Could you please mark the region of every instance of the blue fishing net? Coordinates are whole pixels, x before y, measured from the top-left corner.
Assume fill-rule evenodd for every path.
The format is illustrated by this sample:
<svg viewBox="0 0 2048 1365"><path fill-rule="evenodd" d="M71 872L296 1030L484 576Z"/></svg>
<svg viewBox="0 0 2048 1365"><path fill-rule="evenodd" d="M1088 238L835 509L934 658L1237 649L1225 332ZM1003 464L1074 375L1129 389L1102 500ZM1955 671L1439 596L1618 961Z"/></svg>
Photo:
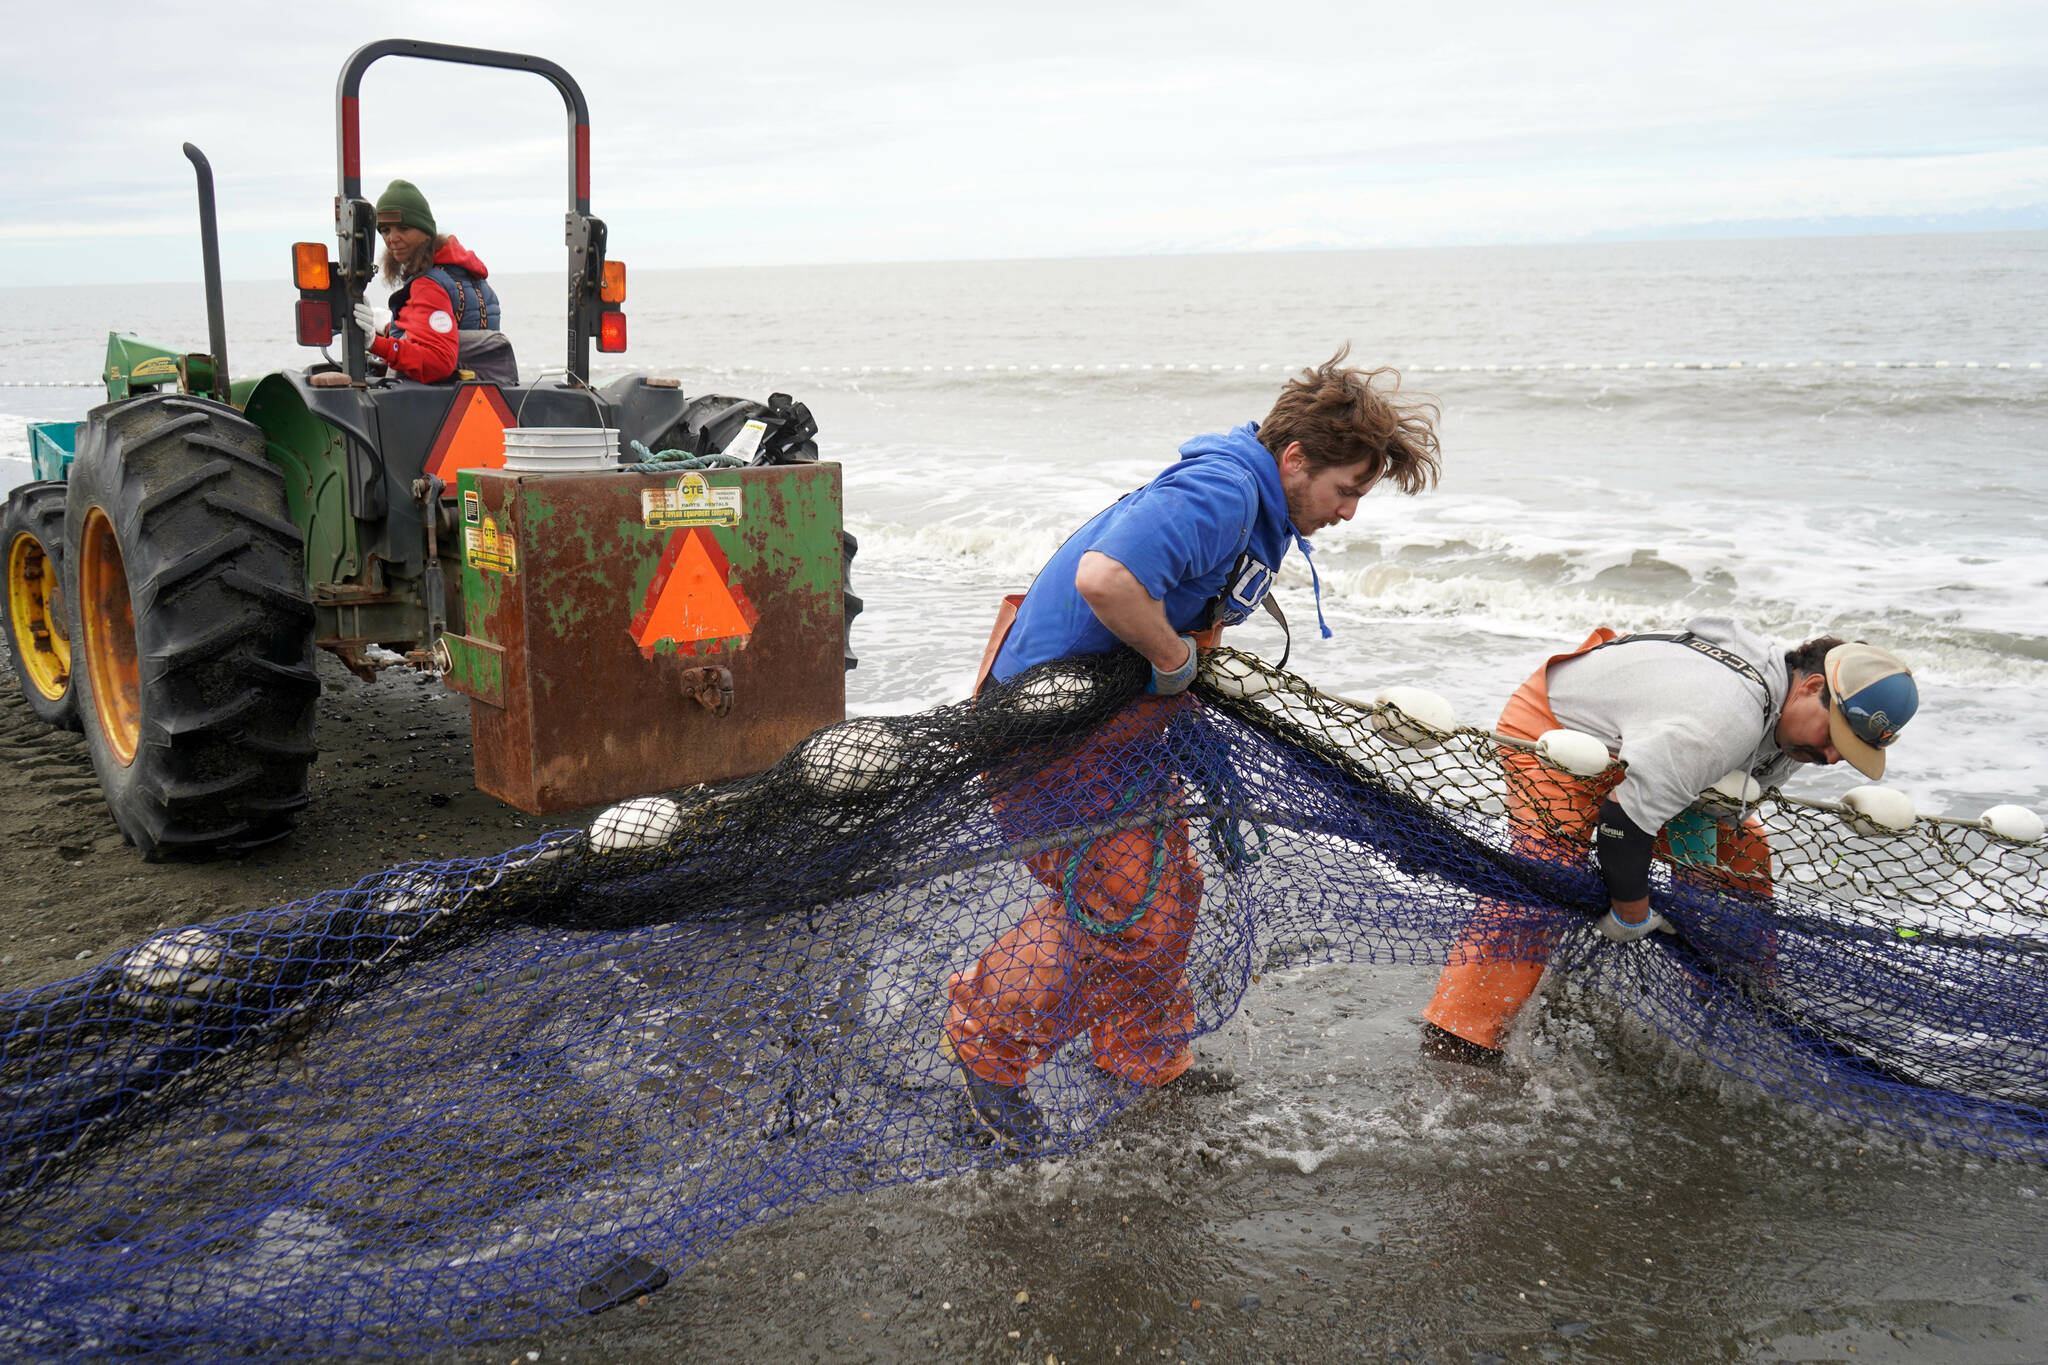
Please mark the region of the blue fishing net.
<svg viewBox="0 0 2048 1365"><path fill-rule="evenodd" d="M1313 960L1440 964L1458 952L1537 960L1755 1089L1854 1123L1988 1156L2048 1158L2048 854L1959 822L1920 821L1894 832L1770 793L1748 807L1699 806L1654 875L1677 934L1616 946L1590 933L1598 870L1530 808L1527 747L1476 731L1436 732L1389 707L1333 699L1240 653L1220 650L1191 698L1138 700L1144 665L1127 656L1048 665L961 706L829 727L759 777L623 804L595 823L490 859L397 867L344 891L157 937L80 978L0 998L0 1343L19 1358L399 1354L534 1329L644 1293L741 1230L819 1199L1084 1146L1234 1013L1254 971ZM1769 841L1767 877L1712 867L1708 827L1744 824ZM1036 1123L996 1124L962 1100L961 1064L1021 1095ZM1545 770L1537 787L1581 804L1595 781Z"/></svg>

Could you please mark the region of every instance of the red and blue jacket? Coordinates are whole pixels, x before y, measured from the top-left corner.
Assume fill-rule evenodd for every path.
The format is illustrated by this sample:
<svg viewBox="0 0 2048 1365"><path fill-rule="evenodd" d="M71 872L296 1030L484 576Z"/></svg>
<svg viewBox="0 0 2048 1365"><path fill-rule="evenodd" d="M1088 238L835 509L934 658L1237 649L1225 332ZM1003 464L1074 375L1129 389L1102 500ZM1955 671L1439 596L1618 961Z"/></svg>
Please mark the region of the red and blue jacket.
<svg viewBox="0 0 2048 1365"><path fill-rule="evenodd" d="M394 318L380 335L370 340L370 350L405 377L429 383L448 379L457 369L460 331L499 328L500 302L487 280L488 268L451 234L435 254L433 266L396 289L387 301Z"/></svg>

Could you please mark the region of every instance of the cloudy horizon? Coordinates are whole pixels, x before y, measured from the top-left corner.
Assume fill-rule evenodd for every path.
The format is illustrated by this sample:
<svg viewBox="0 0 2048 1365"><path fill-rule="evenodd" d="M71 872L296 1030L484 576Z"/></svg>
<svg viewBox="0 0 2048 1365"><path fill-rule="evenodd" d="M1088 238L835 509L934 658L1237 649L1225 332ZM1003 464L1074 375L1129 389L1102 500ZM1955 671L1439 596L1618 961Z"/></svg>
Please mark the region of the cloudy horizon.
<svg viewBox="0 0 2048 1365"><path fill-rule="evenodd" d="M2048 10L2022 5L1736 6L1685 21L1635 5L1466 6L1454 17L1356 6L1038 5L1027 16L910 5L780 8L771 20L622 3L592 6L571 26L543 6L465 3L357 6L354 34L294 33L286 10L245 4L193 8L206 24L126 26L98 5L17 18L6 41L16 75L0 95L10 176L0 203L5 285L196 280L199 269L192 174L178 144L194 141L213 161L227 278L283 278L291 241L331 239L335 76L350 50L383 35L534 52L563 64L585 88L592 117L592 211L611 225L612 253L641 269L1962 230L2048 227ZM566 143L560 99L533 76L388 58L363 83L363 180L371 198L394 175L419 183L438 217L502 273L560 269Z"/></svg>

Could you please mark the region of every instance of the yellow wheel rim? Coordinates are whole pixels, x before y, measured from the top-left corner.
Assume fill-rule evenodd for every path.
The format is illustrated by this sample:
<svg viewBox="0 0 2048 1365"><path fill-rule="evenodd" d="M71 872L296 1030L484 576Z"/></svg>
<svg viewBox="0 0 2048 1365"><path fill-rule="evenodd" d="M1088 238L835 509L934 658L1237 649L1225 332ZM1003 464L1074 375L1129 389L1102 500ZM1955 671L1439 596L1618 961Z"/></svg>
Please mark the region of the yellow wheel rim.
<svg viewBox="0 0 2048 1365"><path fill-rule="evenodd" d="M62 698L69 682L71 663L70 645L64 624L61 590L55 568L35 536L25 532L17 534L8 546L6 560L8 604L17 653L30 686L52 703Z"/></svg>
<svg viewBox="0 0 2048 1365"><path fill-rule="evenodd" d="M84 652L99 730L114 758L123 766L131 765L138 747L140 723L139 670L132 609L123 559L111 522L102 508L94 507L88 512L79 549L78 579Z"/></svg>

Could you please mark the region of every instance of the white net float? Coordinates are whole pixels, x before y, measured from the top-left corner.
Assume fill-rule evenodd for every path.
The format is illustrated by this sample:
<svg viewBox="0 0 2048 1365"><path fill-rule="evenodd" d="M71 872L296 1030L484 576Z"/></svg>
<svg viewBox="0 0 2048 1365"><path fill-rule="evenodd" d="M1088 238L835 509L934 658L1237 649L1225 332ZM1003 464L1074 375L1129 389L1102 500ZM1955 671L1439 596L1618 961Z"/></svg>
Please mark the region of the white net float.
<svg viewBox="0 0 2048 1365"><path fill-rule="evenodd" d="M210 973L221 961L224 947L221 940L201 929L188 928L150 940L130 953L123 964L123 979L131 989L148 992L162 992L178 986L188 978Z"/></svg>
<svg viewBox="0 0 2048 1365"><path fill-rule="evenodd" d="M1273 691L1273 682L1267 674L1253 669L1241 658L1211 653L1204 659L1203 676L1209 685L1222 695L1235 699L1248 700Z"/></svg>
<svg viewBox="0 0 2048 1365"><path fill-rule="evenodd" d="M2039 814L2025 807L2011 804L2002 804L1986 809L1980 818L1981 827L1998 837L2016 843L2028 844L2040 841L2048 828Z"/></svg>
<svg viewBox="0 0 2048 1365"><path fill-rule="evenodd" d="M427 909L440 887L436 878L428 874L395 877L387 882L371 900L367 908L373 913L384 915L404 915L415 914Z"/></svg>
<svg viewBox="0 0 2048 1365"><path fill-rule="evenodd" d="M1428 689L1395 685L1375 695L1374 702L1383 708L1372 715L1371 725L1393 744L1421 748L1436 748L1457 726L1455 711L1447 699Z"/></svg>
<svg viewBox="0 0 2048 1365"><path fill-rule="evenodd" d="M1852 814L1844 818L1857 833L1868 835L1893 834L1910 828L1918 817L1911 798L1901 791L1880 785L1868 785L1855 788L1844 795L1843 802Z"/></svg>
<svg viewBox="0 0 2048 1365"><path fill-rule="evenodd" d="M1605 771L1611 764L1612 758L1605 744L1595 736L1578 730L1559 728L1545 732L1536 742L1535 753L1548 763L1576 776L1591 777Z"/></svg>
<svg viewBox="0 0 2048 1365"><path fill-rule="evenodd" d="M1762 790L1758 782L1745 770L1737 769L1731 771L1711 785L1703 795L1720 798L1728 803L1746 807L1756 804L1761 798Z"/></svg>
<svg viewBox="0 0 2048 1365"><path fill-rule="evenodd" d="M1016 713L1026 716L1059 716L1071 711L1090 694L1094 684L1089 676L1077 670L1055 665L1034 670L1011 690L1005 701ZM892 753L901 749L894 733L863 725L860 741L866 743L870 729L879 736Z"/></svg>
<svg viewBox="0 0 2048 1365"><path fill-rule="evenodd" d="M805 784L821 795L835 797L859 794L884 784L903 767L907 757L904 743L888 725L878 719L851 720L820 731L805 740L798 750L800 769Z"/></svg>
<svg viewBox="0 0 2048 1365"><path fill-rule="evenodd" d="M667 797L638 797L603 811L592 824L589 837L592 848L602 853L657 845L674 836L682 827L681 811L676 802Z"/></svg>

